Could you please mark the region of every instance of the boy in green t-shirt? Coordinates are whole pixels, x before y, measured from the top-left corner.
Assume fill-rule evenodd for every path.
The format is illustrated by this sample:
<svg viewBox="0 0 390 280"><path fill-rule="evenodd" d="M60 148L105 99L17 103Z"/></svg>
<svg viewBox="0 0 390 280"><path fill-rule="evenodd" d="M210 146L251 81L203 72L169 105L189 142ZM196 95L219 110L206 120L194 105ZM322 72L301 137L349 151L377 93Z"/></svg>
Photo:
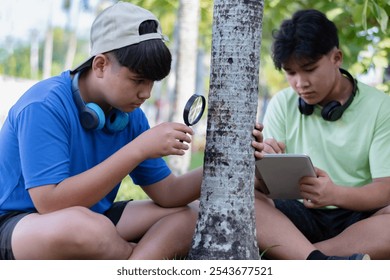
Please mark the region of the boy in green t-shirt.
<svg viewBox="0 0 390 280"><path fill-rule="evenodd" d="M301 153L308 154L316 167L317 178L303 177L300 182L302 200L270 200L257 192L256 206L257 222L262 225L260 233L261 248L271 248L266 252L269 257L280 259L350 259L354 260L369 259L390 259L390 253L390 155L390 97L382 92L355 80L346 70L342 69L343 54L340 50L336 26L321 12L314 10L303 10L295 13L292 18L284 21L278 32L274 33L273 58L276 68L285 72L286 79L291 87L282 91L271 99L264 120L265 153Z"/></svg>

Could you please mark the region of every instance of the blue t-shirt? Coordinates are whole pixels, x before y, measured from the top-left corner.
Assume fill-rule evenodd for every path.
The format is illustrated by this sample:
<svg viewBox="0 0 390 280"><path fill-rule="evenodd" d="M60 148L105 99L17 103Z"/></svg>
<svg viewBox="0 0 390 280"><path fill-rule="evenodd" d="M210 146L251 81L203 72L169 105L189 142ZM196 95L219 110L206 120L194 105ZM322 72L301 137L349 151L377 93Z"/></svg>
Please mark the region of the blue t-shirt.
<svg viewBox="0 0 390 280"><path fill-rule="evenodd" d="M142 133L150 128L144 112L139 108L129 114L129 125L122 131L111 134L103 130L87 131L80 124L77 108L72 97L70 72L66 71L59 75L40 82L29 89L10 110L7 118L0 132L0 214L15 210L24 211L36 211L27 189L50 184L57 184L67 178L83 172L99 164ZM135 183L139 185L148 185L160 181L171 173L163 158L145 160L129 174ZM108 195L91 208L94 212L103 213L112 205L120 185L119 183Z"/></svg>

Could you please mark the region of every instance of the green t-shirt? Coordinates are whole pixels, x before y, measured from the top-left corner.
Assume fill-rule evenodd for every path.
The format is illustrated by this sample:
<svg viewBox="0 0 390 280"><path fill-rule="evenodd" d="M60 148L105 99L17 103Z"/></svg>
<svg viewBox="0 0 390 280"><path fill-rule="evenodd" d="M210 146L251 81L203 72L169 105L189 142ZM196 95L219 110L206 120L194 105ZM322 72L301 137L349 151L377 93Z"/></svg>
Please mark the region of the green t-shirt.
<svg viewBox="0 0 390 280"><path fill-rule="evenodd" d="M298 96L291 87L281 91L271 99L266 111L264 122L264 138L273 138L286 144L286 153L302 153L310 156L314 165L327 172L335 184L346 186L360 186L370 183L373 178L377 178L390 176L390 96L374 88L359 82L358 89L353 101L339 120L333 122L324 120L321 115L322 106L316 105L312 115L306 116L300 113L298 107Z"/></svg>

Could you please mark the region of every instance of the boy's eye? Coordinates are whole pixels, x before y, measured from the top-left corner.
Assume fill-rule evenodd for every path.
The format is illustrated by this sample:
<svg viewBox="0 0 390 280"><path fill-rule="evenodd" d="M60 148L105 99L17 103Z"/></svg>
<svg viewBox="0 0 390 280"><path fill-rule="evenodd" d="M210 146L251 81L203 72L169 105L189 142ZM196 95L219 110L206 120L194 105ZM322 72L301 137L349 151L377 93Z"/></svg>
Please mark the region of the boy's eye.
<svg viewBox="0 0 390 280"><path fill-rule="evenodd" d="M291 71L286 71L285 69L285 73L289 76L291 76L295 74L295 72Z"/></svg>
<svg viewBox="0 0 390 280"><path fill-rule="evenodd" d="M137 84L142 84L144 81L145 80L139 79L133 79L133 81Z"/></svg>

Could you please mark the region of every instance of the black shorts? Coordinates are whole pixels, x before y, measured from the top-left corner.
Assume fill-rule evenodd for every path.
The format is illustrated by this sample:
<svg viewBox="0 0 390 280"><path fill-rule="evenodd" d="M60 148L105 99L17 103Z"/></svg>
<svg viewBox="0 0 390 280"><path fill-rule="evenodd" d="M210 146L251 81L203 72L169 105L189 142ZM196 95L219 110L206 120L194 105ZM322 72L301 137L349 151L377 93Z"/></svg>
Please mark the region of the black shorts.
<svg viewBox="0 0 390 280"><path fill-rule="evenodd" d="M306 208L299 200L280 200L274 199L275 207L285 214L292 222L303 234L311 243L314 243L329 239L336 236L353 224L369 217L373 215L377 210L374 211L360 212L337 208L333 209L312 209Z"/></svg>
<svg viewBox="0 0 390 280"><path fill-rule="evenodd" d="M21 219L27 215L28 215L34 212L25 212L16 211L1 215L0 216L0 260L15 260L12 250L11 241L13 231L16 225ZM106 216L112 221L115 226L121 217L125 207L129 201L120 201L115 203L103 214Z"/></svg>

